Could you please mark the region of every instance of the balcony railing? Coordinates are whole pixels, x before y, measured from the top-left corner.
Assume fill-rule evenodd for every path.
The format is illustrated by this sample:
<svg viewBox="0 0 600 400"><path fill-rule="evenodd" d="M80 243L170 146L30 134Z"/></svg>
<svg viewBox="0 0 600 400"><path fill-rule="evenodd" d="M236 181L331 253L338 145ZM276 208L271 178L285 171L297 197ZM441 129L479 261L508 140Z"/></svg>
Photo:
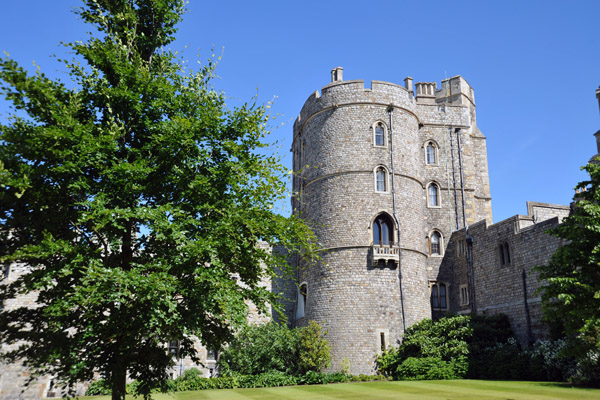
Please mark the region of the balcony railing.
<svg viewBox="0 0 600 400"><path fill-rule="evenodd" d="M389 266L389 261L393 261L394 267L398 265L399 259L399 255L400 251L399 246L394 243L387 245L373 244L372 242L371 247L371 254L372 266L376 267L382 263Z"/></svg>

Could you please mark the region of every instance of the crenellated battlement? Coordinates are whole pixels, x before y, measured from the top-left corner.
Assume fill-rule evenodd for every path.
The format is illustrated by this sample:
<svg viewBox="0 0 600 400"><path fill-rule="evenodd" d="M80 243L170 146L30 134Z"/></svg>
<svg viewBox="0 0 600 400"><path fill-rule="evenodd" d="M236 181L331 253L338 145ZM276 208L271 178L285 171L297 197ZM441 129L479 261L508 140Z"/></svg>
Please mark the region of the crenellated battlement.
<svg viewBox="0 0 600 400"><path fill-rule="evenodd" d="M437 82L415 82L413 88L413 77L404 78L404 85L381 81L372 80L370 88L365 86L364 80L343 81L343 67L338 67L331 70L331 83L312 93L308 98L294 124L294 132L311 116L322 110L352 104L391 104L398 108L403 109L413 114L418 114L416 106L427 105L433 106L443 104L451 106L462 106L475 107L474 91L465 79L458 75L441 81L440 89Z"/></svg>

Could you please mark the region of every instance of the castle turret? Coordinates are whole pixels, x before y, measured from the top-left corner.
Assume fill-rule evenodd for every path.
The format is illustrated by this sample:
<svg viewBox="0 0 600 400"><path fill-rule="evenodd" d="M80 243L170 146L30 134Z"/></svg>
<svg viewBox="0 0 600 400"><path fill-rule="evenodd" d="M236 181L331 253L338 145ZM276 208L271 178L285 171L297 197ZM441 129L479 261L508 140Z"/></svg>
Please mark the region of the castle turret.
<svg viewBox="0 0 600 400"><path fill-rule="evenodd" d="M294 126L294 187L293 210L312 226L323 249L321 262L312 266L300 265L298 275L299 288L295 324L301 326L314 319L326 328L332 349L332 370L339 370L342 359L349 359L352 373L374 373L375 354L388 346L399 342L405 329L421 319L449 311L452 275L442 265L451 232L477 220L492 219L484 138L475 125L473 90L462 77L454 77L442 82L442 88L438 90L436 82L416 83L413 91L412 78L405 78L405 86L374 80L367 89L362 80L342 81L341 67L332 69L332 82L308 98Z"/></svg>

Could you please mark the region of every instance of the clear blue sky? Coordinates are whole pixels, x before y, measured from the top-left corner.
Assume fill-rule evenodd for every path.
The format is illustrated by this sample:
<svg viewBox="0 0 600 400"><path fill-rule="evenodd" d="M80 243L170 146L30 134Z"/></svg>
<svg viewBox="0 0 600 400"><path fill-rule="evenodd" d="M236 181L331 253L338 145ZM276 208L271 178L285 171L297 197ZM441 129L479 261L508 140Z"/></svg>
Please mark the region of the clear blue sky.
<svg viewBox="0 0 600 400"><path fill-rule="evenodd" d="M475 90L478 125L487 138L488 156L494 218L496 222L515 214L526 214L526 200L569 204L575 184L586 177L578 168L597 152L593 133L600 129L600 116L594 90L600 85L600 0L545 1L367 1L206 1L190 0L187 13L179 27L178 40L171 48L186 49L184 54L194 66L198 55L203 62L211 55L211 47L224 56L216 72L222 78L214 84L232 97L232 105L258 94L258 101L264 103L276 96L273 112L279 114L272 139L278 141L284 164L291 166L290 148L293 121L309 94L330 82L330 68L343 66L345 80L356 79L389 81L401 84L407 75L418 81L438 81L456 75L463 75ZM70 11L80 3L75 0L1 1L0 48L24 66L31 67L33 59L50 76L68 80L63 68L50 55L65 56L65 50L57 44L61 41L86 40L88 28ZM6 115L6 104L0 104L0 113Z"/></svg>

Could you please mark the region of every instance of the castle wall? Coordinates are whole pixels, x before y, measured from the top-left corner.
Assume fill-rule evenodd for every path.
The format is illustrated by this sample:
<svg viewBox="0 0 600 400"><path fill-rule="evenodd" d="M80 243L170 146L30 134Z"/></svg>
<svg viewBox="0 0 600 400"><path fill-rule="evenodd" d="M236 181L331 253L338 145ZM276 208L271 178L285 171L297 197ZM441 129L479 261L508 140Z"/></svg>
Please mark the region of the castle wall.
<svg viewBox="0 0 600 400"><path fill-rule="evenodd" d="M547 338L548 332L542 321L541 295L536 291L540 288L539 275L535 267L547 264L557 248L562 244L561 240L546 233L550 229L557 226L569 212L568 206L528 202L529 215L525 216L517 215L489 226L484 220L469 227L469 234L473 239L473 266L475 294L475 309L476 313L493 314L502 313L508 316L512 327L520 343L525 346L533 340ZM454 256L456 287L464 287L468 285L466 254ZM467 303L461 302L460 291L455 297L456 310L461 313L471 312L473 308L473 297ZM460 230L453 235L453 245L458 248L458 242L465 240L465 230Z"/></svg>
<svg viewBox="0 0 600 400"><path fill-rule="evenodd" d="M453 277L450 268L439 268L447 262L443 256L453 231L468 222L491 217L485 138L475 126L473 91L461 76L446 80L441 91L432 83L416 83L416 98L410 81L406 87L374 80L369 90L362 81L335 81L309 96L294 126L294 197L292 201L293 211L306 220L313 229L323 250L321 263L310 266L300 265L297 284L306 283L307 291L303 315L296 314L295 325L300 326L314 319L328 330L328 339L332 347L332 370L339 370L342 359L349 359L352 373L374 373L374 357L385 346L398 344L405 328L433 314L449 311ZM383 213L389 216L400 233L394 232L393 242L386 251L398 251L383 264L376 262L374 239L374 219ZM442 307L432 311L430 300L430 288L441 283L449 290ZM381 166L387 173L386 190L377 189L376 174ZM430 240L436 233L440 235L441 254L434 254ZM375 143L376 127L385 127L385 143ZM433 184L438 188L438 203L430 202L428 187ZM432 142L435 148L435 162L426 159L426 148Z"/></svg>

